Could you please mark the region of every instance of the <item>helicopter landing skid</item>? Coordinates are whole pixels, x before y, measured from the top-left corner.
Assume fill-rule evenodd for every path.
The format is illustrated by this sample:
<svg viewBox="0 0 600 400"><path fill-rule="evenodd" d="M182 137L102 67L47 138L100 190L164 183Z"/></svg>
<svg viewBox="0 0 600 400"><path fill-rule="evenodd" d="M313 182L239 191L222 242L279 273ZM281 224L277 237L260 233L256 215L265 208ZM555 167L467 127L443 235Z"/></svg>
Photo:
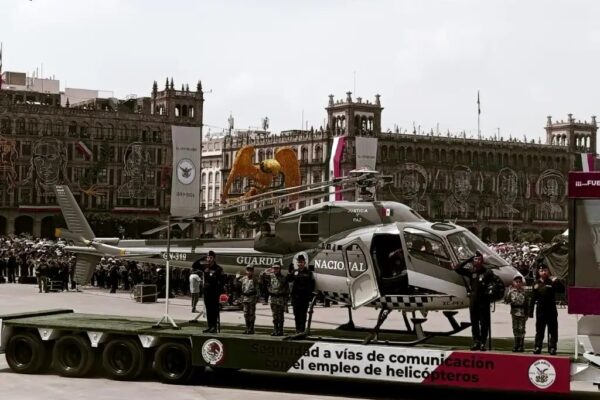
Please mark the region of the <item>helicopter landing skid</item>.
<svg viewBox="0 0 600 400"><path fill-rule="evenodd" d="M421 325L428 319L424 318L416 318L414 311L411 319L410 317L411 324L405 311L403 314L403 318L407 328L402 330L386 329L379 329L391 311L391 309L381 309L378 318L375 328L369 328L355 327L352 321L337 328L343 330L359 332L368 332L367 337L360 343L365 344L379 342L379 333L402 335L413 335L417 337L413 340L406 341L382 340L386 343L400 344L410 346L420 344L434 337L444 337L451 336L464 330L470 327L472 323L464 322L457 322L455 318L457 311L453 311L447 310L442 312L448 320L452 328L450 331L436 332L425 331ZM340 341L360 341L351 339L340 339ZM337 340L332 338L331 340Z"/></svg>

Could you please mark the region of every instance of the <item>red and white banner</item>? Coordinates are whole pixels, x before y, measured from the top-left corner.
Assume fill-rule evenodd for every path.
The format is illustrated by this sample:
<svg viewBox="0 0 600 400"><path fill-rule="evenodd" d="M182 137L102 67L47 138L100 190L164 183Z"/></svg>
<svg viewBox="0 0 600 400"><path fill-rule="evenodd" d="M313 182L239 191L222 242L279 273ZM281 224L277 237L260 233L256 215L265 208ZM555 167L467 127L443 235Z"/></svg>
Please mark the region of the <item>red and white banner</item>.
<svg viewBox="0 0 600 400"><path fill-rule="evenodd" d="M345 135L340 137L334 137L330 153L329 162L329 179L331 180L342 176L342 170L341 166L342 162L342 156L346 143L346 139ZM329 192L330 190L329 200L334 201L343 200L342 193L336 192L341 189L341 187L335 186L330 186Z"/></svg>
<svg viewBox="0 0 600 400"><path fill-rule="evenodd" d="M566 393L570 391L570 360L566 357L550 357L521 354L517 355L488 352L445 351L430 349L382 346L369 346L328 343L315 343L301 356L287 372L291 373L366 379L470 388L516 391L538 391L558 393Z"/></svg>
<svg viewBox="0 0 600 400"><path fill-rule="evenodd" d="M92 152L83 141L78 141L75 146L79 153L83 155L87 160L91 159L92 155Z"/></svg>
<svg viewBox="0 0 600 400"><path fill-rule="evenodd" d="M587 172L594 171L595 169L595 162L596 158L595 154L589 153L580 153L582 169L583 172Z"/></svg>

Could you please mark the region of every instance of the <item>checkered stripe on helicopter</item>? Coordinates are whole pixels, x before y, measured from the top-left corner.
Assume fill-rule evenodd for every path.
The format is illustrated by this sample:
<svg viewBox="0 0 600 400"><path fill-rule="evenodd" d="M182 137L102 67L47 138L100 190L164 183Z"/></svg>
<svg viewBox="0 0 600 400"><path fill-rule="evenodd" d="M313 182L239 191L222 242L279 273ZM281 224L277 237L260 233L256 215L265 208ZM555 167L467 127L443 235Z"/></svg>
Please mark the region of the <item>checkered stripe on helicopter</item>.
<svg viewBox="0 0 600 400"><path fill-rule="evenodd" d="M429 296L418 296L396 295L387 295L373 301L374 304L380 307L395 308L403 307L404 308L422 308L427 303L431 301ZM348 293L323 291L324 296L335 302L350 304L350 297Z"/></svg>
<svg viewBox="0 0 600 400"><path fill-rule="evenodd" d="M397 308L401 307L406 308L422 308L425 304L430 302L429 296L417 296L395 295L387 295L381 297L373 302L380 307Z"/></svg>
<svg viewBox="0 0 600 400"><path fill-rule="evenodd" d="M338 303L349 304L350 302L350 298L348 293L333 292L327 291L322 291L323 295L334 303Z"/></svg>

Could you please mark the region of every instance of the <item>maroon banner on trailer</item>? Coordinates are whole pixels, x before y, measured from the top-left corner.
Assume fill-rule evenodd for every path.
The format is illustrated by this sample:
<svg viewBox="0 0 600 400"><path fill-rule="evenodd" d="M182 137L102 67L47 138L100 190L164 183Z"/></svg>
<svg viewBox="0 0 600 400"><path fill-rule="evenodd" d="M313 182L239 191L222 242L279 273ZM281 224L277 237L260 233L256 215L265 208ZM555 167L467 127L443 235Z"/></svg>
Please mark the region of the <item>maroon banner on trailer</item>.
<svg viewBox="0 0 600 400"><path fill-rule="evenodd" d="M580 287L568 287L568 313L571 314L594 315L600 315L600 302L597 300L600 299L600 288Z"/></svg>
<svg viewBox="0 0 600 400"><path fill-rule="evenodd" d="M573 199L582 198L596 198L600 199L600 171L594 171L592 172L569 172L568 183L568 196Z"/></svg>

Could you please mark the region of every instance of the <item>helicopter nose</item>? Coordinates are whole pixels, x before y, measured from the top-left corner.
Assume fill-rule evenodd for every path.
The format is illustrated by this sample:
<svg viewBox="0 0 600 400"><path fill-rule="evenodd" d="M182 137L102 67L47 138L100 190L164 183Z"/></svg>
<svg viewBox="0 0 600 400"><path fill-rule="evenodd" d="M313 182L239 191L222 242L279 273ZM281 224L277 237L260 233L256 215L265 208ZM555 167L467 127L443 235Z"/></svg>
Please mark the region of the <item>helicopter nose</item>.
<svg viewBox="0 0 600 400"><path fill-rule="evenodd" d="M512 266L507 265L494 270L494 272L497 276L501 278L505 285L506 286L507 286L511 285L515 275L520 275L522 276L518 270Z"/></svg>

